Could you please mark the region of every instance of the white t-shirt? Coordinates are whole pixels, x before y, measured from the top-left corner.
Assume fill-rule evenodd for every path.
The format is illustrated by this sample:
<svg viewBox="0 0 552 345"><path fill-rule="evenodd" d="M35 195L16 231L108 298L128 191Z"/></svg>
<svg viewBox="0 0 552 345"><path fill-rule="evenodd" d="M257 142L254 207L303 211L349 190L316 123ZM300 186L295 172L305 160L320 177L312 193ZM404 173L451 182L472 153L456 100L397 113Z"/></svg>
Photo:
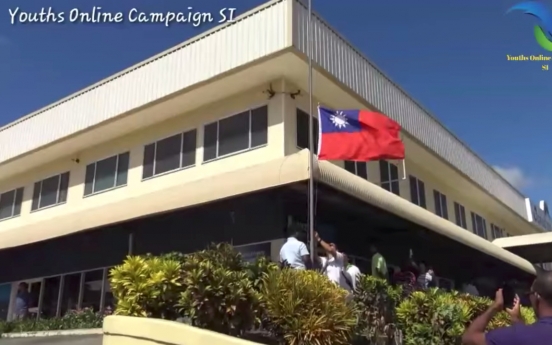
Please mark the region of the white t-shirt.
<svg viewBox="0 0 552 345"><path fill-rule="evenodd" d="M356 289L356 283L361 273L359 268L358 267L354 265L350 265L347 269L346 272L351 282L353 290Z"/></svg>
<svg viewBox="0 0 552 345"><path fill-rule="evenodd" d="M280 253L280 262L286 261L292 268L297 269L306 269L306 267L302 257L310 254L305 244L293 237L289 237L286 242L281 248Z"/></svg>
<svg viewBox="0 0 552 345"><path fill-rule="evenodd" d="M328 258L322 257L320 258L322 267L326 267L324 274L327 276L330 281L332 281L348 291L351 291L351 287L347 283L341 272L345 273L344 262L344 258L342 253L336 251L336 257L332 257Z"/></svg>
<svg viewBox="0 0 552 345"><path fill-rule="evenodd" d="M470 284L466 284L465 286L464 284L463 291L464 293L469 294L475 296L479 296L479 293L477 289L474 285Z"/></svg>

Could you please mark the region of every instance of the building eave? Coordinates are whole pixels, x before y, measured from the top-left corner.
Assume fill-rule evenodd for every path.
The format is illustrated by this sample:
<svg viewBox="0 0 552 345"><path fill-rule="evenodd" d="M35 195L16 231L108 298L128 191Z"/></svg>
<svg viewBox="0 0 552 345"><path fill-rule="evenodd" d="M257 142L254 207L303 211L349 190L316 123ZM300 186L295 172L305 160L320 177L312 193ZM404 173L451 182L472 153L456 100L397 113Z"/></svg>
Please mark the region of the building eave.
<svg viewBox="0 0 552 345"><path fill-rule="evenodd" d="M0 128L0 167L27 154L85 131L192 87L292 48L305 57L307 52L307 34L305 25L308 15L305 6L299 0L275 0L253 9L237 18L235 22L219 26L59 101L12 123ZM370 61L319 17L315 15L313 22L314 41L315 45L313 59L316 65L342 86L362 99L373 108L383 112L400 123L408 133L431 151L526 220L525 197L434 117L387 77Z"/></svg>

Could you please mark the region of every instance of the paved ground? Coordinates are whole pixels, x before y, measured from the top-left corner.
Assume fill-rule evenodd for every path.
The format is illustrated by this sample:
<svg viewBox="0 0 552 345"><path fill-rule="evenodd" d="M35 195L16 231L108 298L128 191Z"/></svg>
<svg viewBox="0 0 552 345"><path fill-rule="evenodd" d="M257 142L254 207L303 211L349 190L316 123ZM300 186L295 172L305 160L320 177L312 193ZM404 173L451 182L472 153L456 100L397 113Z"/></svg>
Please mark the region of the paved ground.
<svg viewBox="0 0 552 345"><path fill-rule="evenodd" d="M102 345L102 335L82 335L80 336L59 336L43 337L29 338L1 339L0 341L1 345Z"/></svg>

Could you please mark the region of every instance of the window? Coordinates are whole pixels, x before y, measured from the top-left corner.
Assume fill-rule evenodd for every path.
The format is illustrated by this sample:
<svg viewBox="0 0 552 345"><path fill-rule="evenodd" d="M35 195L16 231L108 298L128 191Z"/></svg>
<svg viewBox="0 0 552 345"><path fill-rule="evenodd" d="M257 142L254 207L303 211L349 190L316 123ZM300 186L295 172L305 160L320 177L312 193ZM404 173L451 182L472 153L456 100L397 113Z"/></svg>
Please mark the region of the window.
<svg viewBox="0 0 552 345"><path fill-rule="evenodd" d="M390 163L386 161L380 161L380 175L381 187L397 195L400 195L398 168L395 164Z"/></svg>
<svg viewBox="0 0 552 345"><path fill-rule="evenodd" d="M454 202L454 208L456 224L457 225L465 229L467 229L466 215L464 206L463 206L456 202Z"/></svg>
<svg viewBox="0 0 552 345"><path fill-rule="evenodd" d="M296 113L296 144L298 148L303 149L309 147L309 114L297 108ZM313 119L313 130L314 152L318 152L319 130L319 125L318 120L315 116Z"/></svg>
<svg viewBox="0 0 552 345"><path fill-rule="evenodd" d="M123 186L127 184L127 179L129 164L129 152L121 154L104 159L91 164L86 167L85 184L85 189L84 194L85 196L111 189L119 186Z"/></svg>
<svg viewBox="0 0 552 345"><path fill-rule="evenodd" d="M494 224L491 224L492 240L493 238L493 240L498 238L507 237L505 232L504 229L503 229L498 226Z"/></svg>
<svg viewBox="0 0 552 345"><path fill-rule="evenodd" d="M447 200L446 195L443 194L436 190L435 189L433 193L434 195L435 209L435 213L439 216L445 219L448 219L448 211Z"/></svg>
<svg viewBox="0 0 552 345"><path fill-rule="evenodd" d="M487 239L487 236L486 221L484 218L479 215L474 213L475 212L471 212L471 215L473 232L483 238Z"/></svg>
<svg viewBox="0 0 552 345"><path fill-rule="evenodd" d="M424 185L423 181L422 181L411 175L409 177L410 184L410 188L411 202L421 207L426 208L425 183Z"/></svg>
<svg viewBox="0 0 552 345"><path fill-rule="evenodd" d="M24 188L19 188L14 190L0 194L0 220L14 217L20 215Z"/></svg>
<svg viewBox="0 0 552 345"><path fill-rule="evenodd" d="M151 144L146 145L144 149L143 168L143 179L195 165L196 155L196 140L197 132L195 129L163 139Z"/></svg>
<svg viewBox="0 0 552 345"><path fill-rule="evenodd" d="M33 197L31 209L32 211L66 202L69 183L70 172L66 172L65 173L51 177L35 183L33 193Z"/></svg>
<svg viewBox="0 0 552 345"><path fill-rule="evenodd" d="M344 164L345 169L350 172L356 175L365 179L368 179L367 168L367 163L365 162L345 161Z"/></svg>
<svg viewBox="0 0 552 345"><path fill-rule="evenodd" d="M230 154L247 150L267 144L268 136L268 110L267 106L249 110L204 126L204 151L203 162L225 156Z"/></svg>

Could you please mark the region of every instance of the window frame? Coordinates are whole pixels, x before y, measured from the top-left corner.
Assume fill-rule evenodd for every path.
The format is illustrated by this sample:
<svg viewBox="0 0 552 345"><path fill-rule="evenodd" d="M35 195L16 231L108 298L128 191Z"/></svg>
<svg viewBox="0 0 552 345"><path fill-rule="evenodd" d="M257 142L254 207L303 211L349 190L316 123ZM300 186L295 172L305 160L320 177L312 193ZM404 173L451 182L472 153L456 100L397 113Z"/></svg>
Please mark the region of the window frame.
<svg viewBox="0 0 552 345"><path fill-rule="evenodd" d="M33 185L33 190L31 198L31 213L54 207L65 204L67 203L69 187L71 174L69 170L62 173L54 174L35 182ZM41 207L40 202L42 195L43 183L44 181L57 176L58 178L58 185L56 191L56 203L46 206ZM68 178L67 195L65 201L61 202L59 200L61 192L60 188L61 188L62 175L68 174ZM33 210L34 196L34 189L37 183L40 183L40 189L37 204L37 208Z"/></svg>
<svg viewBox="0 0 552 345"><path fill-rule="evenodd" d="M121 153L102 158L95 161L86 165L85 170L85 189L83 193L84 198L99 194L110 191L120 188L128 186L128 173L130 169L130 150ZM95 191L96 179L97 166L98 162L105 161L112 158L117 157L114 178L114 186L100 191ZM128 153L127 181L123 184L119 185L116 184L119 171L118 172L119 166L120 156ZM90 165L94 164L94 169L92 185L92 192L86 195L86 171Z"/></svg>
<svg viewBox="0 0 552 345"><path fill-rule="evenodd" d="M504 229L493 223L491 223L491 232L492 240L500 238L508 237L506 236L506 232ZM499 236L496 235L498 234Z"/></svg>
<svg viewBox="0 0 552 345"><path fill-rule="evenodd" d="M410 193L410 202L416 205L425 209L427 209L427 198L425 186L425 182L413 175L409 175ZM418 202L413 201L412 188L412 180L416 181L415 186ZM420 183L422 184L421 186L423 190L423 194L420 192ZM423 195L423 206L422 204L422 200L421 196Z"/></svg>
<svg viewBox="0 0 552 345"><path fill-rule="evenodd" d="M143 151L141 167L142 167L142 174L141 181L146 181L150 179L162 176L176 172L192 168L197 166L197 161L198 137L198 130L197 126L189 129L172 132L172 134L162 137L156 140L143 145L142 151ZM180 164L179 162L180 167L167 171L155 175L156 160L157 156L157 148L158 142L171 138L176 136L180 136ZM195 131L196 138L195 145L194 153L195 158L193 164L182 167L182 158L183 160L182 147L184 138L184 134L188 133ZM146 148L151 145L155 145L153 149L154 153L152 167L153 172L151 176L144 177L144 164L145 152ZM130 156L129 158L129 171L130 169Z"/></svg>
<svg viewBox="0 0 552 345"><path fill-rule="evenodd" d="M399 174L398 165L397 165L386 160L380 160L379 162L380 180L380 187L398 196L400 196L400 179ZM387 176L388 180L383 181L382 176L382 164L387 164ZM396 180L392 179L391 166L394 166L397 170L397 178ZM397 189L396 191L393 190L393 186L395 182L396 183ZM387 184L389 185L389 189L385 188L383 184Z"/></svg>
<svg viewBox="0 0 552 345"><path fill-rule="evenodd" d="M473 229L473 233L485 239L488 239L487 227L487 223L485 218L484 218L480 215L472 211L471 210L472 225ZM478 229L477 223L477 217L481 218L481 223L483 227L483 229Z"/></svg>
<svg viewBox="0 0 552 345"><path fill-rule="evenodd" d="M258 105L248 107L248 108L223 116L214 121L209 122L202 125L203 135L203 141L201 144L203 148L203 154L201 158L202 162L201 164L207 163L251 151L268 146L269 138L268 130L269 128L269 109L268 102L265 102ZM233 152L222 155L219 155L220 122L222 121L246 112L249 114L248 119L249 126L248 133L248 142L249 140L248 148ZM252 146L252 111L263 107L267 108L266 116L267 118L267 128L266 126L267 138L266 143L260 145ZM216 124L216 136L215 157L207 160L205 160L205 129L207 126ZM196 148L197 150L197 143Z"/></svg>
<svg viewBox="0 0 552 345"><path fill-rule="evenodd" d="M449 219L448 210L448 203L447 196L439 191L435 189L434 188L433 192L435 207L435 214L442 218L447 220ZM439 204L439 208L441 211L439 215L438 211L437 204ZM444 200L444 205L443 203Z"/></svg>
<svg viewBox="0 0 552 345"><path fill-rule="evenodd" d="M347 171L353 174L366 180L368 180L368 162L356 161L343 161L343 168ZM359 175L359 166L360 164L364 164L366 172L366 177ZM354 172L347 169L346 166L348 163L352 163L354 166Z"/></svg>
<svg viewBox="0 0 552 345"><path fill-rule="evenodd" d="M316 114L312 116L314 120L313 123L313 130L318 126L318 131L313 132L313 143L315 147L313 148L315 155L319 155L318 154L320 143L320 132L321 134L320 122L318 116L318 111ZM308 121L309 111L304 110L301 106L296 106L295 117L295 145L298 150L308 149L308 144L306 148L299 146L299 133L297 123L298 125L298 114L297 110L301 111L307 115L307 119ZM307 129L307 143L308 141L308 126Z"/></svg>
<svg viewBox="0 0 552 345"><path fill-rule="evenodd" d="M466 216L466 211L464 206L458 202L455 201L454 204L455 220L455 224L460 227L464 229L468 230L468 228ZM457 217L459 216L463 218L461 218Z"/></svg>
<svg viewBox="0 0 552 345"><path fill-rule="evenodd" d="M11 211L11 215L7 217L1 218L0 217L0 222L15 218L21 216L21 210L23 202L23 196L25 187L20 187L14 189L8 190L1 193L0 194L0 199L4 194L8 194L9 193L14 192L13 203L12 201ZM17 203L18 191L21 191L21 204L19 207L19 213L15 214L16 205Z"/></svg>

